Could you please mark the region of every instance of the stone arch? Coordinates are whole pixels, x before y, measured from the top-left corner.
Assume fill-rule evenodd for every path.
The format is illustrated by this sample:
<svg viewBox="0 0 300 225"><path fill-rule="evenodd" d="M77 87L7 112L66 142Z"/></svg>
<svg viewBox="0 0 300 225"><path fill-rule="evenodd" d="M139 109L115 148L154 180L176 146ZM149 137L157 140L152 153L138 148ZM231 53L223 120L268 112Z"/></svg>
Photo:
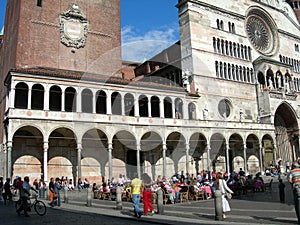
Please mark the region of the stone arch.
<svg viewBox="0 0 300 225"><path fill-rule="evenodd" d="M210 160L212 164L211 164L213 171L222 171L220 170L226 171L226 161L222 159L224 159L226 155L226 141L225 137L221 134L220 133L216 133L212 135L210 139L210 149L211 147L210 154Z"/></svg>
<svg viewBox="0 0 300 225"><path fill-rule="evenodd" d="M37 166L29 164L32 162L31 159L35 158L36 159L40 162L44 161L43 160L43 135L41 131L35 127L31 126L22 126L17 130L15 131L12 139L13 143L12 150L12 164L13 168L17 160L19 164L28 165L28 167L33 168L34 166L36 172L41 176L37 177L40 178L43 173L43 168L41 165ZM23 156L27 156L25 157L23 159Z"/></svg>
<svg viewBox="0 0 300 225"><path fill-rule="evenodd" d="M205 170L208 168L207 161L208 161L207 158L208 157L206 149L207 149L207 141L206 137L203 134L199 133L195 133L190 137L189 142L189 148L190 146L189 154L192 158L191 164L191 168L192 169L188 170L195 174L199 173L200 171Z"/></svg>
<svg viewBox="0 0 300 225"><path fill-rule="evenodd" d="M278 151L278 156L282 159L282 163L287 161L291 162L295 160L299 157L299 128L296 113L292 106L285 102L284 102L278 106L275 113L274 122L276 138L276 143Z"/></svg>
<svg viewBox="0 0 300 225"><path fill-rule="evenodd" d="M139 162L141 161L137 159L137 141L135 136L131 133L129 131L121 130L116 133L113 137L112 141L113 147L112 158L114 159L118 159L126 163L126 171L124 171L124 172L128 178L133 178L137 176L138 172L138 160ZM114 168L111 169L114 170Z"/></svg>

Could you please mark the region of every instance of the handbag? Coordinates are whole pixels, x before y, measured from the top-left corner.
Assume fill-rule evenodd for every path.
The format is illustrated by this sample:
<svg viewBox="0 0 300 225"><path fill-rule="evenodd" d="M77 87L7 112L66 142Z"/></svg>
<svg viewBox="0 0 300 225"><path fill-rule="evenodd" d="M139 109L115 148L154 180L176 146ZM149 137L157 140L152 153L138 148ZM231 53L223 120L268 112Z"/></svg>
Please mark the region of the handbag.
<svg viewBox="0 0 300 225"><path fill-rule="evenodd" d="M232 194L230 192L226 192L226 197L227 199L231 199L232 198Z"/></svg>
<svg viewBox="0 0 300 225"><path fill-rule="evenodd" d="M53 196L55 198L59 197L58 196L58 193L55 193L54 191Z"/></svg>

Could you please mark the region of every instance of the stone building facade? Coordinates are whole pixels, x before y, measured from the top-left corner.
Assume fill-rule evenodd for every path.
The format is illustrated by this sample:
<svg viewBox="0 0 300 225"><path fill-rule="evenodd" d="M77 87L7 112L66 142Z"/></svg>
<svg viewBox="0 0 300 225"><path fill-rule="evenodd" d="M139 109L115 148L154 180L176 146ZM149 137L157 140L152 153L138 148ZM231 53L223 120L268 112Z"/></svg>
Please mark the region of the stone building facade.
<svg viewBox="0 0 300 225"><path fill-rule="evenodd" d="M1 79L3 127L2 134L3 143L0 154L1 172L5 177L29 175L47 180L51 177L66 176L75 180L81 177L87 178L91 181L100 182L103 175L107 180L123 174L130 178L146 173L154 179L159 175L169 177L181 171L192 174L205 170L233 172L242 168L247 172L253 174L287 161L294 161L299 155L299 104L298 95L300 91L299 45L300 35L296 1L284 2L273 0L212 1L190 0L179 0L177 5L181 40L151 59L141 64L121 62L119 0L109 1L100 0L86 1L64 1L8 0L7 14L1 59ZM14 29L7 25L14 24Z"/></svg>

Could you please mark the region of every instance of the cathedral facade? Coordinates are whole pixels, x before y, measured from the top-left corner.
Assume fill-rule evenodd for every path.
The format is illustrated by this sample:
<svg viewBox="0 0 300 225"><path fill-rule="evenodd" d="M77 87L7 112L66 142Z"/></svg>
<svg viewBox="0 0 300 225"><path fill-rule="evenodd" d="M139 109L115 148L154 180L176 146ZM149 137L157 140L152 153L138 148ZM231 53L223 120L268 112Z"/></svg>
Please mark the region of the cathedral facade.
<svg viewBox="0 0 300 225"><path fill-rule="evenodd" d="M54 0L44 1L38 0L8 0L4 34L1 46L1 116L3 120L1 132L0 175L8 177L29 175L47 180L51 177L87 178L91 181L100 182L102 176L108 179L122 175L133 178L146 172L153 180L159 175L168 177L181 172L195 174L203 170L230 172L243 168L247 173L254 174L299 158L299 118L300 66L299 62L300 26L297 18L300 5L297 1L256 0L226 1L179 0L177 5L180 34L180 40L151 59L143 63L125 62L121 60L120 0L107 1L101 0L88 1Z"/></svg>

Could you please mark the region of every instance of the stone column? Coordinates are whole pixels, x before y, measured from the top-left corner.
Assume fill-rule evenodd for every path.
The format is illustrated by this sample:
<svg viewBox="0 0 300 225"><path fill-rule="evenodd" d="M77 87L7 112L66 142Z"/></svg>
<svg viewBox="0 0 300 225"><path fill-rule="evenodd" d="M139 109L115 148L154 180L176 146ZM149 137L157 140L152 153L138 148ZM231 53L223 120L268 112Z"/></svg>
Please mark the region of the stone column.
<svg viewBox="0 0 300 225"><path fill-rule="evenodd" d="M111 92L108 92L107 95L107 101L106 102L107 106L106 104L107 114L110 115L112 114L111 97Z"/></svg>
<svg viewBox="0 0 300 225"><path fill-rule="evenodd" d="M274 161L276 165L277 159L277 148L276 144L273 144L274 157ZM295 158L292 159L295 160L296 160L296 156ZM293 144L293 146L294 146L294 145Z"/></svg>
<svg viewBox="0 0 300 225"><path fill-rule="evenodd" d="M62 90L61 101L61 111L64 112L65 110L65 90Z"/></svg>
<svg viewBox="0 0 300 225"><path fill-rule="evenodd" d="M124 98L124 94L121 94L121 115L124 116L125 114L125 109Z"/></svg>
<svg viewBox="0 0 300 225"><path fill-rule="evenodd" d="M247 148L246 141L243 145L244 149L243 147L244 162L244 170L247 175L248 170L247 163Z"/></svg>
<svg viewBox="0 0 300 225"><path fill-rule="evenodd" d="M160 118L164 118L164 100L161 98L159 98L160 102L159 107L160 105Z"/></svg>
<svg viewBox="0 0 300 225"><path fill-rule="evenodd" d="M166 173L166 155L167 147L166 143L163 143L163 177L165 177Z"/></svg>
<svg viewBox="0 0 300 225"><path fill-rule="evenodd" d="M97 96L97 91L95 94L95 91L91 92L93 93L92 101L93 99L92 104L92 113L95 114L96 114L96 110Z"/></svg>
<svg viewBox="0 0 300 225"><path fill-rule="evenodd" d="M134 108L134 115L135 117L139 117L139 100L137 95L135 95Z"/></svg>
<svg viewBox="0 0 300 225"><path fill-rule="evenodd" d="M152 117L151 103L151 97L147 96L148 100L148 117Z"/></svg>
<svg viewBox="0 0 300 225"><path fill-rule="evenodd" d="M189 173L189 153L190 147L188 143L186 145L186 172Z"/></svg>
<svg viewBox="0 0 300 225"><path fill-rule="evenodd" d="M32 87L29 87L28 92L28 100L27 109L31 109L31 99L32 91Z"/></svg>
<svg viewBox="0 0 300 225"><path fill-rule="evenodd" d="M75 110L79 113L83 112L82 111L82 90L78 90L77 97L77 110Z"/></svg>
<svg viewBox="0 0 300 225"><path fill-rule="evenodd" d="M108 143L108 159L109 163L108 161L109 167L109 179L113 178L112 177L112 155L113 145L112 143Z"/></svg>
<svg viewBox="0 0 300 225"><path fill-rule="evenodd" d="M211 158L210 160L211 157L210 152L211 154L211 149L210 144L207 144L207 170L210 171L210 170Z"/></svg>
<svg viewBox="0 0 300 225"><path fill-rule="evenodd" d="M45 111L49 111L49 99L50 101L49 96L49 87L48 84L46 88L45 88L44 103L44 109Z"/></svg>
<svg viewBox="0 0 300 225"><path fill-rule="evenodd" d="M44 140L43 148L44 152L43 161L43 165L44 177L44 181L47 182L48 180L48 169L47 165L48 161L48 155L49 143L45 141Z"/></svg>
<svg viewBox="0 0 300 225"><path fill-rule="evenodd" d="M78 174L78 178L81 178L82 177L81 164L81 159L82 145L81 143L77 143L77 158Z"/></svg>
<svg viewBox="0 0 300 225"><path fill-rule="evenodd" d="M7 144L7 176L8 178L12 178L12 145L13 147L12 141L8 141Z"/></svg>
<svg viewBox="0 0 300 225"><path fill-rule="evenodd" d="M15 87L12 85L11 84L12 88L11 91L9 92L11 92L9 96L9 102L8 100L9 103L7 108L6 106L6 109L10 108L14 108L15 93Z"/></svg>
<svg viewBox="0 0 300 225"><path fill-rule="evenodd" d="M140 155L141 147L139 142L136 147L137 149L137 154L136 152L137 156L137 170L138 178L141 179L141 175L140 164Z"/></svg>
<svg viewBox="0 0 300 225"><path fill-rule="evenodd" d="M175 119L176 117L176 112L175 99L173 98L171 98L172 102L172 118Z"/></svg>
<svg viewBox="0 0 300 225"><path fill-rule="evenodd" d="M260 172L262 172L263 171L263 167L262 154L264 148L261 146L261 143L259 146L259 158L260 168Z"/></svg>
<svg viewBox="0 0 300 225"><path fill-rule="evenodd" d="M230 166L229 157L229 143L226 143L226 167L227 173L230 173L230 167L229 164Z"/></svg>

